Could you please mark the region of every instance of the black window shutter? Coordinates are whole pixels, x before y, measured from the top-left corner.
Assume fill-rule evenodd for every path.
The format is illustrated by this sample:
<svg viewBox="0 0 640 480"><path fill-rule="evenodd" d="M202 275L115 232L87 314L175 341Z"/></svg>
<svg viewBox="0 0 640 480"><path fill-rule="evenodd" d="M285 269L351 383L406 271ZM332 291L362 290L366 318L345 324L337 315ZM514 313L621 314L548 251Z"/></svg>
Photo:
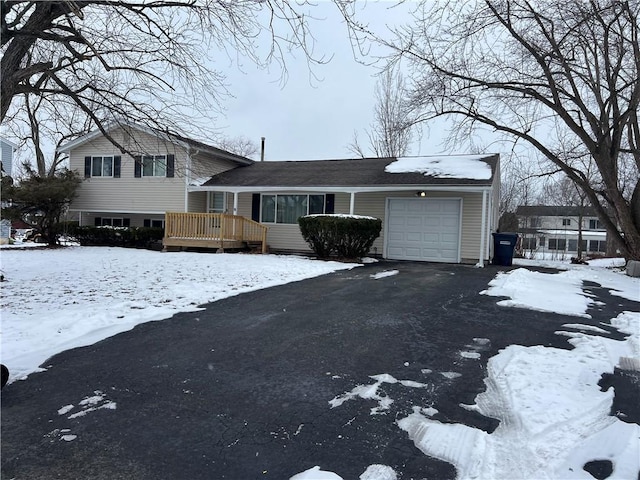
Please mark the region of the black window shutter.
<svg viewBox="0 0 640 480"><path fill-rule="evenodd" d="M146 227L151 227L151 220L149 219L144 219L143 222L143 226Z"/></svg>
<svg viewBox="0 0 640 480"><path fill-rule="evenodd" d="M172 154L168 155L167 156L166 173L166 177L168 178L172 178L174 177L175 169L175 156Z"/></svg>
<svg viewBox="0 0 640 480"><path fill-rule="evenodd" d="M84 176L85 178L89 178L91 177L92 165L92 157L87 155L84 159Z"/></svg>
<svg viewBox="0 0 640 480"><path fill-rule="evenodd" d="M123 218L123 227L130 227L130 218Z"/></svg>
<svg viewBox="0 0 640 480"><path fill-rule="evenodd" d="M100 226L102 225L102 221L101 217L95 217L94 221L94 225L96 226Z"/></svg>
<svg viewBox="0 0 640 480"><path fill-rule="evenodd" d="M142 174L142 157L140 156L135 156L134 159L134 177L137 178L141 178Z"/></svg>
<svg viewBox="0 0 640 480"><path fill-rule="evenodd" d="M335 213L335 194L326 194L325 197L325 213L327 214L331 214Z"/></svg>
<svg viewBox="0 0 640 480"><path fill-rule="evenodd" d="M258 193L254 193L252 196L252 220L259 222L260 220L260 211L261 195Z"/></svg>
<svg viewBox="0 0 640 480"><path fill-rule="evenodd" d="M113 159L113 177L116 178L120 178L121 176L121 156L114 156Z"/></svg>

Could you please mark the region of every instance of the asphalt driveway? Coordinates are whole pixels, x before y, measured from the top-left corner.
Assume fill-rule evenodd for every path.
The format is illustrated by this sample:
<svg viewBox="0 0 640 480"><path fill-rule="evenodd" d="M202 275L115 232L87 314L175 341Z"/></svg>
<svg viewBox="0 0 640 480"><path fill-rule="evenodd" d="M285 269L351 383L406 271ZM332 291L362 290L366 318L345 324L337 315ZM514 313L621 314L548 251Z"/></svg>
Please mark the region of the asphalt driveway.
<svg viewBox="0 0 640 480"><path fill-rule="evenodd" d="M469 266L395 262L383 262L221 300L199 312L179 314L165 321L148 323L88 347L71 350L49 359L47 371L9 385L2 391L2 477L21 479L286 479L317 464L348 479L357 479L370 464L392 466L405 479L455 478L454 467L420 453L395 422L411 413L413 406L434 407L440 412L432 418L447 422L460 422L492 432L497 422L461 408L482 391L487 359L509 344L569 346L565 338L552 333L563 324L576 319L564 316L496 306L497 298L479 295L499 269L495 267L480 269ZM352 399L332 408L328 402L359 385L370 385L378 373L423 384L416 388L410 383L381 383L378 393L394 400L386 409L370 410L381 405L376 400ZM618 298L579 322L595 324L612 317L629 306ZM400 274L377 279L370 275L394 268ZM605 298L606 294L594 288L594 295Z"/></svg>

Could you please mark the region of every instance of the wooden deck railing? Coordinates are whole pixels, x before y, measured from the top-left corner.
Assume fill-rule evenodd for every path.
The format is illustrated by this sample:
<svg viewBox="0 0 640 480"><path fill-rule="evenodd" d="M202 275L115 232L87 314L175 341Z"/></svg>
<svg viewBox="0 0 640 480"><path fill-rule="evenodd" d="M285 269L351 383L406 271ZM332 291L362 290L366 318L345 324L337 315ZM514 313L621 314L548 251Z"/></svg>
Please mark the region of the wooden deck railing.
<svg viewBox="0 0 640 480"><path fill-rule="evenodd" d="M206 241L220 241L220 248L224 248L225 241L229 243L245 242L254 243L261 242L262 252L266 252L267 244L266 240L267 232L267 227L259 223L241 216L216 213L195 213L165 212L165 238L195 241L199 240Z"/></svg>

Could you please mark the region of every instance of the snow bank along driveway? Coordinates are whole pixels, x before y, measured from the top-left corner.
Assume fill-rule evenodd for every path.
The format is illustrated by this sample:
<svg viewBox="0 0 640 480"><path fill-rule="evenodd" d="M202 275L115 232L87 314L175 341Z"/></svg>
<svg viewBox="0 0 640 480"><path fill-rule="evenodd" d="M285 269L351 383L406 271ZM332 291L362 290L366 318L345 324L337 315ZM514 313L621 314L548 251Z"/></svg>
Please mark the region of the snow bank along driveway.
<svg viewBox="0 0 640 480"><path fill-rule="evenodd" d="M496 301L506 308L524 308L575 316L556 334L568 337L574 349L568 350L549 347L510 345L488 360L486 390L475 398L474 404L460 406L501 421L492 434L464 424L444 424L432 418L438 412L434 405L415 405L411 414L397 418L397 424L423 453L455 464L458 479L547 479L593 478L583 467L592 460L608 462L613 473L607 478L636 479L639 471L640 427L610 414L614 390L602 391L598 384L603 373L611 373L623 358L640 358L640 311L625 311L602 327L584 324L595 301L583 288L584 281L594 282L610 290L611 294L638 302L640 298L640 281L605 268L578 266L559 273L539 273L522 267L498 274L481 294L499 297ZM198 305L245 292L357 266L290 256L165 253L123 249L79 247L59 250L1 251L2 272L7 279L2 285L2 362L11 365L13 381L34 372L50 356L70 348L90 344L143 322L165 319L178 312L198 310ZM362 402L364 415L385 415L394 400L383 391L385 385L398 385L410 389L424 389L429 385L380 372L373 372L370 384L356 386L327 399L327 411L344 408L345 402ZM100 409L116 411L117 405L104 391L98 391L60 407L57 414L72 419ZM359 477L364 480L394 480L403 476L386 465L372 465ZM295 480L341 478L319 466L295 474ZM64 429L50 432L52 440L77 443L77 432ZM401 267L370 276L377 282L390 281L403 273ZM605 334L613 328L626 335L625 340L614 340ZM473 347L459 354L465 358L479 358ZM491 339L473 338L479 349ZM444 375L455 380L455 372L440 372Z"/></svg>
<svg viewBox="0 0 640 480"><path fill-rule="evenodd" d="M640 426L610 415L614 394L613 388L602 392L598 383L603 373L612 373L624 358L640 359L640 312L627 311L610 320L610 325L628 335L624 341L616 341L601 335L608 333L604 329L579 323L566 324L567 330L555 333L567 336L574 348L569 350L540 346L527 347L516 345L509 346L489 360L485 391L477 396L474 405L462 406L501 421L498 427L492 434L464 425L439 423L420 410L398 421L399 427L406 431L421 451L456 465L459 479L589 479L593 478L583 467L589 462L604 461L612 471L609 479L634 479L640 476ZM588 307L595 302L582 289L583 281L597 282L613 295L640 302L640 281L606 269L579 266L563 272L552 274L535 272L522 268L498 274L482 294L508 298L497 303L502 306L524 308L589 318Z"/></svg>

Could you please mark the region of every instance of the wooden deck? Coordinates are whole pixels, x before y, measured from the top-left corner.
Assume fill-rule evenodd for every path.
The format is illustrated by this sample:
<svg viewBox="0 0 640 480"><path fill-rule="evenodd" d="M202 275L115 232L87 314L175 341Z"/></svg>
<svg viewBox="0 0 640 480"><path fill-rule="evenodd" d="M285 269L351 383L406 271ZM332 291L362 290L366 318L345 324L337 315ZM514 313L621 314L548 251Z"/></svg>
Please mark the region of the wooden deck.
<svg viewBox="0 0 640 480"><path fill-rule="evenodd" d="M166 212L165 217L165 235L163 239L163 245L165 249L173 247L195 247L217 249L233 249L251 247L259 247L262 253L266 253L267 247L266 239L267 233L267 227L259 223L241 216L215 213L192 213Z"/></svg>

